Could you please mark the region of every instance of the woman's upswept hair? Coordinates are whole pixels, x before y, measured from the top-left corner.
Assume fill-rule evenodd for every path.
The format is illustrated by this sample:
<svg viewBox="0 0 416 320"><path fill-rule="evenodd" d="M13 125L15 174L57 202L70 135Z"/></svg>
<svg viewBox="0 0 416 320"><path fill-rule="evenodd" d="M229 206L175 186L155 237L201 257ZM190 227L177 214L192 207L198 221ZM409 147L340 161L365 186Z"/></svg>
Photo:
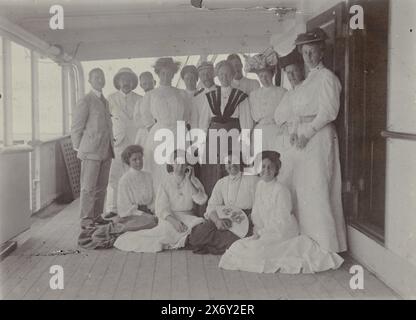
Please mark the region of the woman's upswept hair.
<svg viewBox="0 0 416 320"><path fill-rule="evenodd" d="M129 161L131 156L136 153L139 153L143 155L143 147L139 145L129 145L129 146L125 148L121 154L121 158L123 162L124 163L128 165L129 165Z"/></svg>
<svg viewBox="0 0 416 320"><path fill-rule="evenodd" d="M225 66L226 66L230 69L232 77L234 77L235 73L234 67L233 66L230 61L226 60L223 60L219 62L215 65L215 75L218 76L218 73L221 68Z"/></svg>
<svg viewBox="0 0 416 320"><path fill-rule="evenodd" d="M266 150L261 152L261 160L269 159L275 166L277 170L276 171L275 176L277 176L279 172L279 170L281 166L280 154L279 152Z"/></svg>
<svg viewBox="0 0 416 320"><path fill-rule="evenodd" d="M186 153L185 151L180 149L175 149L171 156L170 162L172 163L167 163L166 165L166 169L168 173L174 172L173 171L173 165L172 165L178 157L181 157L185 159L185 164L188 165L189 165L186 159Z"/></svg>

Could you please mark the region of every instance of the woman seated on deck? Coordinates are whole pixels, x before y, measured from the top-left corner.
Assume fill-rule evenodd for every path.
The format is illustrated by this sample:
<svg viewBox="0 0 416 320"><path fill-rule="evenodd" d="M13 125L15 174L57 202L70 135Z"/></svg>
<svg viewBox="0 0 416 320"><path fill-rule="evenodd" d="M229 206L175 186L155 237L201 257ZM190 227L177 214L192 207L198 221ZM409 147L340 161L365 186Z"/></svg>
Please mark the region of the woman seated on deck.
<svg viewBox="0 0 416 320"><path fill-rule="evenodd" d="M342 264L343 260L339 255L325 251L313 240L305 235L300 235L296 218L292 213L292 206L290 193L286 187L277 181L277 176L281 167L280 154L274 151L262 151L262 159L261 180L257 185L251 218L254 224L252 236L234 242L221 258L219 267L230 270L238 270L262 273L273 273L278 271L282 273L313 273L337 268Z"/></svg>
<svg viewBox="0 0 416 320"><path fill-rule="evenodd" d="M161 184L158 190L156 198L155 207L156 214L159 219L158 225L154 228L149 230L143 230L136 232L129 232L122 235L118 238L114 245L118 249L126 251L145 252L157 252L166 249L174 249L183 247L187 236L191 231L193 227L203 222L205 219L195 216L193 211L194 203L201 205L207 201L207 196L201 183L194 175L193 168L186 163L185 157L185 153L176 150L172 157L172 165L167 164L167 169L170 174Z"/></svg>
<svg viewBox="0 0 416 320"><path fill-rule="evenodd" d="M258 180L258 176L243 175L243 163L241 157L233 156L231 152L225 159L225 166L228 176L224 177L217 181L214 187L204 216L208 220L193 229L187 240L187 247L193 250L194 253L205 254L223 254L228 247L234 242L240 238L235 234L229 230L232 226L232 222L228 219L220 218L217 212L218 208L224 206L235 207L243 210L249 217L254 199L255 187ZM248 232L250 234L251 226Z"/></svg>

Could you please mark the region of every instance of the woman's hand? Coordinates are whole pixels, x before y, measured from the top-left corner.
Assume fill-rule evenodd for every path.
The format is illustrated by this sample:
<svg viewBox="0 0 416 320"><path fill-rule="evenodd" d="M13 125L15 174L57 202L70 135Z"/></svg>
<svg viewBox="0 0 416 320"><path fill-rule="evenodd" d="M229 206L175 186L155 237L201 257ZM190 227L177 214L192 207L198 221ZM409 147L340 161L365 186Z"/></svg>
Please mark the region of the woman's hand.
<svg viewBox="0 0 416 320"><path fill-rule="evenodd" d="M228 230L232 225L232 221L229 219L223 219L219 218L214 221L216 222L214 222L218 230Z"/></svg>
<svg viewBox="0 0 416 320"><path fill-rule="evenodd" d="M254 232L251 238L254 240L256 240L260 238L260 235L256 232Z"/></svg>
<svg viewBox="0 0 416 320"><path fill-rule="evenodd" d="M306 146L309 140L309 139L304 136L305 135L300 135L298 138L296 145L298 149L304 149Z"/></svg>
<svg viewBox="0 0 416 320"><path fill-rule="evenodd" d="M188 229L188 227L181 221L175 217L171 215L170 215L165 219L170 222L176 231L180 233L186 232Z"/></svg>
<svg viewBox="0 0 416 320"><path fill-rule="evenodd" d="M187 231L188 229L188 228L182 221L178 220L174 220L173 226L177 232L182 233Z"/></svg>
<svg viewBox="0 0 416 320"><path fill-rule="evenodd" d="M192 181L193 176L194 178L194 174L193 167L191 166L187 166L185 173L185 177L190 181Z"/></svg>
<svg viewBox="0 0 416 320"><path fill-rule="evenodd" d="M293 147L293 145L297 145L298 137L296 133L292 133L290 136L290 143Z"/></svg>

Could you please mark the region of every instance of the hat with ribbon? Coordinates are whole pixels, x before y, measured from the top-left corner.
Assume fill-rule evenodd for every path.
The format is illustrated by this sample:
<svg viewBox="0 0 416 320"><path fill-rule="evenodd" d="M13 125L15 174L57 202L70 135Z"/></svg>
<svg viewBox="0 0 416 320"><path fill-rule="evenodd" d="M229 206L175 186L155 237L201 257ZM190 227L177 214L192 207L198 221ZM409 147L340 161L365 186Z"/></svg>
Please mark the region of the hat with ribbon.
<svg viewBox="0 0 416 320"><path fill-rule="evenodd" d="M324 30L320 28L316 28L308 32L299 34L295 40L295 44L296 46L304 44L318 42L324 41L329 38L328 37Z"/></svg>
<svg viewBox="0 0 416 320"><path fill-rule="evenodd" d="M121 68L116 74L113 79L113 83L114 87L118 90L120 90L119 79L122 74L126 74L130 76L133 82L133 85L132 90L133 90L137 87L138 83L138 78L137 76L131 68L125 67L126 68Z"/></svg>
<svg viewBox="0 0 416 320"><path fill-rule="evenodd" d="M269 70L273 71L278 63L278 59L277 54L272 47L268 48L262 52L253 56L254 57L245 56L244 54L245 60L245 71L248 72L252 72L257 73L260 71L265 70Z"/></svg>

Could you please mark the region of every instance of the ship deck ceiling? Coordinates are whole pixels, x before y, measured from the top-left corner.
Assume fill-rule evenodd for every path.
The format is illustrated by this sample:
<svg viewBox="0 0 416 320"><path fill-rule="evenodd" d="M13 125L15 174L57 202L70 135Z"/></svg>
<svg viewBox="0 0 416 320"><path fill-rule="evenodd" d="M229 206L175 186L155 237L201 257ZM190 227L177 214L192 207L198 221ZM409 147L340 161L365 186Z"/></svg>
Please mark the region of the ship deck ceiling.
<svg viewBox="0 0 416 320"><path fill-rule="evenodd" d="M370 272L365 269L363 290L352 290L349 286L351 275L348 270L354 262L349 256L343 256L346 260L340 269L314 274L291 275L287 274L260 274L236 271L228 271L218 268L219 256L209 255L198 255L186 250L167 251L158 253L127 253L116 249L98 250L85 250L77 247L77 238L79 231L79 201L76 200L51 217L34 217L31 229L19 237L19 247L0 263L0 299L238 299L400 299L397 295ZM64 272L64 290L53 290L49 288L50 275L49 270L52 265L62 265ZM79 250L79 253L60 255L49 255L58 251Z"/></svg>
<svg viewBox="0 0 416 320"><path fill-rule="evenodd" d="M219 54L233 52L258 52L269 46L270 36L283 33L293 27L297 14L309 14L299 10L302 0L224 1L210 1L215 8L205 8L201 9L192 7L189 0L171 0L155 1L151 0L133 1L126 0L118 1L105 1L93 0L88 2L79 0L65 1L40 1L22 0L17 3L13 1L3 1L0 5L0 12L7 12L7 19L51 45L61 46L66 53L81 61L107 59L113 59L204 54ZM64 10L64 30L50 30L49 25L50 14L49 7L56 4L62 5ZM277 7L297 11L276 16L275 11L268 9Z"/></svg>

